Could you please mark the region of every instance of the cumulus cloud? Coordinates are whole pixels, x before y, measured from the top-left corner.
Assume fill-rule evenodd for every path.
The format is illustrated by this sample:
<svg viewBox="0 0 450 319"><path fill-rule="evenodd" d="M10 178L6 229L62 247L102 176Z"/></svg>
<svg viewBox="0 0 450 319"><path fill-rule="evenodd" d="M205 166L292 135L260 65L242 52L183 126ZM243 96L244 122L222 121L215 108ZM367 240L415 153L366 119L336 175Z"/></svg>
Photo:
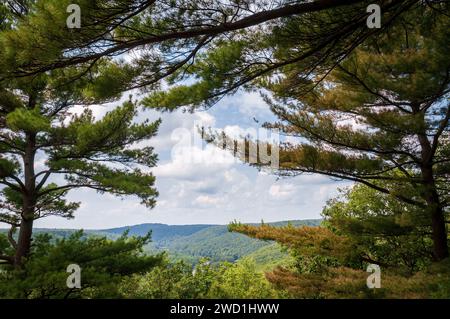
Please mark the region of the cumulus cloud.
<svg viewBox="0 0 450 319"><path fill-rule="evenodd" d="M336 194L336 187L349 184L333 181L326 177L317 175L305 175L294 178L279 178L267 172L261 172L238 161L230 154L211 145L205 145L201 140L196 127L200 126L221 129L237 137L245 135L248 129L258 130L264 121L272 121L273 117L260 96L256 93L241 93L224 99L211 110L193 113L184 113L180 111L165 113L148 110L141 113L137 120L162 118L162 122L158 135L149 142L155 149L159 156L158 165L151 170L157 179L156 184L159 194L156 207L152 210L143 207L136 198L119 199L110 195L101 195L89 190L76 191L69 196L71 200L82 201L82 206L76 214L75 220L68 221L54 218L45 219L37 222L37 226L44 227L92 228L96 229L141 223L194 224L198 223L217 224L225 224L234 220L245 222L272 221L296 219L319 218L324 202ZM104 114L105 108L99 108L95 110L96 117Z"/></svg>
<svg viewBox="0 0 450 319"><path fill-rule="evenodd" d="M233 96L228 98L227 105L230 107L237 108L239 113L257 121L262 120L263 122L267 118L273 116L268 106L263 99L260 93L256 92L246 92L240 91Z"/></svg>
<svg viewBox="0 0 450 319"><path fill-rule="evenodd" d="M279 185L275 184L270 186L269 190L269 194L273 197L277 199L282 199L287 197L292 196L295 190L295 186L292 184L283 184Z"/></svg>
<svg viewBox="0 0 450 319"><path fill-rule="evenodd" d="M217 206L222 200L223 202L223 198L214 197L205 195L200 195L194 200L194 204L198 204L202 206L212 207Z"/></svg>

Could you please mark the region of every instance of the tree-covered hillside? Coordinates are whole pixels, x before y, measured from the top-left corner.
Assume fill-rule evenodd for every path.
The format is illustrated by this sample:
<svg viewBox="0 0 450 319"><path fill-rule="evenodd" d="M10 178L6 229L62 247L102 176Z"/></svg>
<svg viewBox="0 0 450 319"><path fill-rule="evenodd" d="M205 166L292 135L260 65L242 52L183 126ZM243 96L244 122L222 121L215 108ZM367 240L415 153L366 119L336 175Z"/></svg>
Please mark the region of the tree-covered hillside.
<svg viewBox="0 0 450 319"><path fill-rule="evenodd" d="M264 241L250 238L242 234L229 232L227 225L170 225L151 223L101 230L85 230L86 236L105 236L111 239L117 239L126 231L131 236L144 236L151 232L152 242L145 246L146 252L151 253L166 251L172 260L177 260L181 259L195 265L201 258L209 258L212 262L227 261L233 262L249 255L254 258L257 264L263 269L268 265L278 264L276 260L286 258L287 254L281 252L280 248L269 241ZM35 235L46 233L52 234L54 238L66 238L77 230L65 229L35 229ZM309 226L318 226L322 220L297 220L295 221L285 221L270 223L270 225L279 227L289 224L296 226L304 225ZM7 230L0 230L1 233Z"/></svg>
<svg viewBox="0 0 450 319"><path fill-rule="evenodd" d="M205 257L210 259L214 262L219 261L235 261L243 257L253 253L264 247L271 245L270 241L255 240L241 234L229 232L227 226L220 225L205 227L205 228L188 236L166 238L163 240L154 240L150 246L157 250L166 250L176 258L181 258L193 262ZM296 226L304 225L313 226L318 226L321 220L305 220L303 221L278 222L270 224L277 227L285 225L289 223Z"/></svg>
<svg viewBox="0 0 450 319"><path fill-rule="evenodd" d="M102 230L104 232L112 234L121 234L128 230L130 235L139 236L144 236L150 231L152 231L152 239L155 241L170 239L174 237L187 236L191 235L197 232L207 228L216 225L209 225L205 224L199 225L168 225L156 223L145 223L147 224L142 224Z"/></svg>

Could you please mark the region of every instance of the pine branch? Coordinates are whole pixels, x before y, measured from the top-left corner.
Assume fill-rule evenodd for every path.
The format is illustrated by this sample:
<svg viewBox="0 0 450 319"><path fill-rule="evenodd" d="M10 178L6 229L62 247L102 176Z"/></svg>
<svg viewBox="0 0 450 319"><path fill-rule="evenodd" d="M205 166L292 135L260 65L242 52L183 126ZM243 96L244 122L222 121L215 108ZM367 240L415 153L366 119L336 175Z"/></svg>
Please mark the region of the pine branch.
<svg viewBox="0 0 450 319"><path fill-rule="evenodd" d="M159 35L153 35L139 39L120 43L117 45L98 53L82 56L77 56L64 60L56 61L50 65L40 67L33 71L24 71L24 69L15 72L14 76L20 77L29 76L48 71L85 63L105 56L109 56L128 51L138 47L173 40L188 39L200 36L213 36L233 31L237 31L270 21L281 18L290 16L316 12L333 8L361 3L365 1L359 0L344 0L340 1L328 0L317 0L312 2L304 2L275 9L259 12L230 23L225 22L218 25L194 28L185 28L180 31L170 32ZM390 5L399 4L406 2L399 0L393 0Z"/></svg>

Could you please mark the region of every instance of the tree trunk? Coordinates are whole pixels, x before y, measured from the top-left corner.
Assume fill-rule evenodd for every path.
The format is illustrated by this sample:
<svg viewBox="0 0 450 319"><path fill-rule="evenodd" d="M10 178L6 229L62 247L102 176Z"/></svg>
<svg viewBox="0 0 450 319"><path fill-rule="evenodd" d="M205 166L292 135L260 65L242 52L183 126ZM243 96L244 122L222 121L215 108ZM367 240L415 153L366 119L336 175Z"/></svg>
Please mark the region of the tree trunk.
<svg viewBox="0 0 450 319"><path fill-rule="evenodd" d="M22 218L20 226L19 237L18 239L16 253L14 259L14 265L17 267L21 267L23 263L23 259L29 255L31 245L31 241L33 226L33 219L28 219Z"/></svg>
<svg viewBox="0 0 450 319"><path fill-rule="evenodd" d="M445 219L443 209L439 199L439 195L436 189L434 178L431 167L423 167L422 170L422 177L425 183L425 197L431 217L432 235L433 244L434 248L434 258L438 261L442 260L449 257L447 234Z"/></svg>
<svg viewBox="0 0 450 319"><path fill-rule="evenodd" d="M443 208L439 197L433 172L433 160L435 155L430 142L426 133L426 124L424 114L421 113L420 123L422 127L420 134L418 134L418 138L421 148L421 155L422 159L421 168L421 173L424 185L423 197L428 206L428 211L431 217L432 237L434 249L433 249L435 261L441 261L449 256L446 225Z"/></svg>
<svg viewBox="0 0 450 319"><path fill-rule="evenodd" d="M32 238L34 216L36 200L35 191L35 182L34 165L35 155L36 135L32 133L27 133L26 140L26 145L24 159L24 167L25 189L23 196L23 203L19 236L17 243L17 247L14 259L14 265L17 267L22 267L24 258L28 257L30 251Z"/></svg>
<svg viewBox="0 0 450 319"><path fill-rule="evenodd" d="M434 255L436 260L439 261L449 257L448 245L447 234L443 212L441 208L439 208L432 211L432 232L434 247Z"/></svg>

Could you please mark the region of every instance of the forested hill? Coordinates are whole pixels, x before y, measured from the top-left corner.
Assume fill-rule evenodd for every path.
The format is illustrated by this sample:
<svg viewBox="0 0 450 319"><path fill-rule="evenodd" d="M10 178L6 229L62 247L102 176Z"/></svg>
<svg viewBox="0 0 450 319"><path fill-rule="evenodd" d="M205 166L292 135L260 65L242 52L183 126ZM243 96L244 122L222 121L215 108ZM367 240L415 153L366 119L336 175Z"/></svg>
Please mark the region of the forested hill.
<svg viewBox="0 0 450 319"><path fill-rule="evenodd" d="M128 230L130 235L143 236L147 234L150 230L152 233L152 240L157 241L183 236L190 236L196 233L210 229L215 229L219 233L223 232L223 230L228 230L226 225L205 224L183 225L170 225L155 223L148 223L146 224L141 224L130 226L126 226L117 228L98 230L100 232L116 234L122 234ZM302 220L284 221L269 223L270 225L279 226L287 225L289 223L295 226L300 225L316 226L320 224L321 220L319 219L313 219L309 220ZM211 233L207 231L206 232L202 232L203 236L215 236L215 231Z"/></svg>
<svg viewBox="0 0 450 319"><path fill-rule="evenodd" d="M200 258L206 257L214 261L234 261L249 255L256 256L260 264L262 265L271 263L273 259L279 259L282 253L275 243L250 238L244 235L236 233L230 233L226 225L174 225L154 224L142 224L109 229L95 230L86 230L87 235L100 235L115 239L128 230L129 235L144 236L150 231L152 232L152 243L146 247L148 252L163 251L167 251L172 259L182 259L193 263L197 262ZM284 221L272 223L267 223L276 226L282 226L289 223L295 226L305 225L312 226L316 226L320 224L321 220L317 219L305 220ZM64 237L74 232L76 230L64 229L41 229L35 229L35 234L42 233L48 233L52 234L56 237Z"/></svg>
<svg viewBox="0 0 450 319"><path fill-rule="evenodd" d="M154 224L142 224L132 226L101 230L101 232L111 234L121 234L128 229L130 235L135 235L142 236L152 230L152 238L153 242L148 246L148 251L168 251L170 256L176 259L180 258L193 263L197 262L200 258L205 257L215 261L234 261L246 256L255 254L259 256L261 264L270 263L272 258L280 257L280 249L270 242L260 240L252 239L244 235L236 233L230 233L226 225L176 225ZM298 220L269 223L268 224L279 226L287 225L289 223L295 226L305 225L312 226L316 226L320 224L321 220L315 219L313 220Z"/></svg>
<svg viewBox="0 0 450 319"><path fill-rule="evenodd" d="M204 229L212 227L217 225L170 225L155 223L150 223L146 224L142 224L131 226L127 226L116 228L102 230L100 231L112 234L122 234L126 231L129 231L129 235L142 236L146 235L150 230L152 233L152 241L158 241L183 236L189 236Z"/></svg>

